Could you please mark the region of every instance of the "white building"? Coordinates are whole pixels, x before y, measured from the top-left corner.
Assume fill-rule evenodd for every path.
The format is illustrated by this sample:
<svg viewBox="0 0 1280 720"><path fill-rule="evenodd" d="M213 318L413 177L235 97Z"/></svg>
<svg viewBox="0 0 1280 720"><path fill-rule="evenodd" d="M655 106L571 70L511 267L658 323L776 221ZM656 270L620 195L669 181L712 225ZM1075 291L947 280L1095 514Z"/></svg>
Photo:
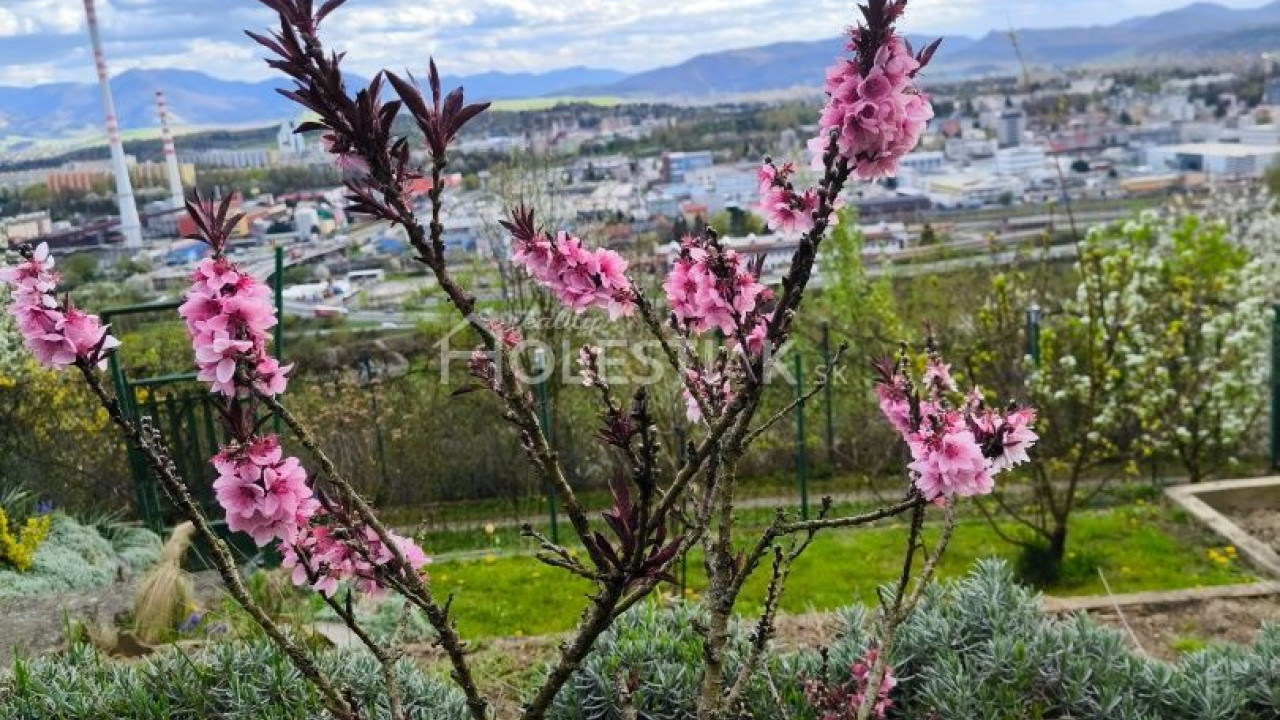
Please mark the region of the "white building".
<svg viewBox="0 0 1280 720"><path fill-rule="evenodd" d="M1024 175L1044 168L1046 164L1046 153L1042 146L1019 146L998 149L995 157L997 173L1007 175Z"/></svg>
<svg viewBox="0 0 1280 720"><path fill-rule="evenodd" d="M938 151L930 152L912 152L902 157L899 163L899 171L915 174L927 174L940 171L945 167L947 160L945 153Z"/></svg>
<svg viewBox="0 0 1280 720"><path fill-rule="evenodd" d="M995 130L999 147L1004 148L1020 146L1026 130L1027 120L1026 115L1022 110L1010 108L1001 112L996 119Z"/></svg>
<svg viewBox="0 0 1280 720"><path fill-rule="evenodd" d="M181 157L182 161L198 166L211 167L246 168L263 168L276 166L279 162L279 149L272 148L232 149L217 149L183 153Z"/></svg>
<svg viewBox="0 0 1280 720"><path fill-rule="evenodd" d="M1193 172L1202 172L1211 177L1259 177L1280 158L1280 145L1231 144L1225 143L1193 143L1145 148L1145 163L1154 169Z"/></svg>
<svg viewBox="0 0 1280 720"><path fill-rule="evenodd" d="M976 138L951 138L946 141L944 148L945 157L949 160L960 161L987 158L994 156L998 144L994 139Z"/></svg>
<svg viewBox="0 0 1280 720"><path fill-rule="evenodd" d="M944 209L957 208L976 208L991 204L997 204L1017 199L1021 194L1024 185L1017 178L978 172L965 172L930 176L923 179L921 185L926 195L934 205Z"/></svg>
<svg viewBox="0 0 1280 720"><path fill-rule="evenodd" d="M1237 131L1239 143L1243 145L1280 145L1280 125L1269 123L1256 125L1242 126Z"/></svg>
<svg viewBox="0 0 1280 720"><path fill-rule="evenodd" d="M0 247L5 247L33 240L39 237L50 234L52 230L52 222L48 211L38 211L0 219L0 243Z"/></svg>

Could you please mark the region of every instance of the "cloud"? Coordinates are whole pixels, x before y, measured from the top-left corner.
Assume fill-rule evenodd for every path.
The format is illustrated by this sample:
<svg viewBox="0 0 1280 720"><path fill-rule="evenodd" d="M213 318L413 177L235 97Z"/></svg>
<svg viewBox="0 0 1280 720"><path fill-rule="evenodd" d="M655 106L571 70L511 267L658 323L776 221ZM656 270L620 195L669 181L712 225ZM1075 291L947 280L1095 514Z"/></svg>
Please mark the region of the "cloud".
<svg viewBox="0 0 1280 720"><path fill-rule="evenodd" d="M698 53L774 42L832 37L853 21L852 0L469 0L463 4L417 0L353 0L330 21L326 36L333 46L349 51L348 67L366 76L383 67L421 69L432 54L451 75L491 71L543 71L573 65L636 71L680 61ZM114 71L140 67L192 68L230 79L261 79L270 75L259 48L242 35L242 28L271 28L272 14L255 0L97 0L109 63ZM82 7L78 0L5 0L0 12L0 83L25 85L57 80L92 81ZM913 0L905 32L979 34L1008 27L1100 24L1180 6L1188 0L1061 0L1047 13L1048 0ZM1264 0L1224 0L1232 6L1256 6Z"/></svg>

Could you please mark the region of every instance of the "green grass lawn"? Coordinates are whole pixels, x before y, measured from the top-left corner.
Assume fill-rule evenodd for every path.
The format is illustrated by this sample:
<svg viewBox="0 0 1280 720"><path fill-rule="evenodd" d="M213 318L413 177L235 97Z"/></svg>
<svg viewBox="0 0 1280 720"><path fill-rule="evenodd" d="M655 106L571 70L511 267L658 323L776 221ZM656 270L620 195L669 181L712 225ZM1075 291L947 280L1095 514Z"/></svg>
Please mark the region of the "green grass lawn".
<svg viewBox="0 0 1280 720"><path fill-rule="evenodd" d="M1081 512L1072 523L1064 581L1047 592L1060 595L1101 594L1104 590L1095 568L1100 568L1116 593L1249 582L1253 577L1234 560L1211 558L1212 541L1180 515L1154 505L1142 504L1107 510ZM431 567L433 583L440 596L452 593L460 631L467 637L530 635L569 630L585 606L589 584L527 557L498 556L480 559L439 563ZM793 569L782 605L784 611L830 610L857 600L873 603L875 586L893 579L900 570L901 551L906 535L905 527L895 526L821 534ZM989 525L979 519L964 520L954 536L940 569L943 578L963 574L977 559L994 555L1014 560L1017 548L1001 541ZM761 567L749 581L738 609L752 613L761 602L769 570ZM691 553L688 562L689 592L695 596L706 587L699 553ZM936 528L927 533L931 540L936 534Z"/></svg>

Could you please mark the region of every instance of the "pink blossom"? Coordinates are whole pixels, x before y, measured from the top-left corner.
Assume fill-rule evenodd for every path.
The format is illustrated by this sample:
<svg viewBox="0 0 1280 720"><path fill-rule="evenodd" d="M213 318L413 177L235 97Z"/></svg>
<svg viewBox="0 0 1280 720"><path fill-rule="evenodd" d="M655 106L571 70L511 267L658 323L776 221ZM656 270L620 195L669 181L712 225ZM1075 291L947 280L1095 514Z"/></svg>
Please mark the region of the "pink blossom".
<svg viewBox="0 0 1280 720"><path fill-rule="evenodd" d="M295 457L284 458L276 435L251 438L247 443L233 443L222 448L211 461L219 474L213 485L216 498L227 514L228 526L231 530L250 534L260 547L275 539L291 542L316 508L306 472Z"/></svg>
<svg viewBox="0 0 1280 720"><path fill-rule="evenodd" d="M949 396L956 394L956 385L948 365L935 352L931 351L921 383L928 395L922 398L905 375L906 358L876 364L881 376L876 386L882 412L908 445L912 459L909 465L913 484L925 499L938 501L953 497L987 494L993 490L995 475L1029 460L1028 450L1039 438L1031 428L1035 420L1034 410L1026 408L1001 414L984 408L980 389L966 394L954 409Z"/></svg>
<svg viewBox="0 0 1280 720"><path fill-rule="evenodd" d="M715 329L735 339L739 331L750 333L756 329L761 303L770 299L771 293L746 267L737 252L721 248L715 241L688 237L683 241L680 255L674 263L663 285L669 307L678 325L694 333L702 333Z"/></svg>
<svg viewBox="0 0 1280 720"><path fill-rule="evenodd" d="M772 230L789 235L799 235L813 228L814 214L818 207L818 196L815 188L810 188L801 193L794 192L789 181L795 170L789 163L778 169L772 162L767 161L762 165L758 174L761 195L760 208Z"/></svg>
<svg viewBox="0 0 1280 720"><path fill-rule="evenodd" d="M634 309L634 296L626 273L628 262L614 251L602 248L591 251L582 246L581 240L561 230L554 239L533 227L532 214L522 209L516 209L512 221L503 223L512 233L513 243L511 259L522 267L537 282L553 292L561 303L580 313L592 308L606 309L612 320L632 315Z"/></svg>
<svg viewBox="0 0 1280 720"><path fill-rule="evenodd" d="M943 362L939 358L932 357L927 361L923 380L926 386L935 389L940 392L955 392L956 384L951 374L951 365Z"/></svg>
<svg viewBox="0 0 1280 720"><path fill-rule="evenodd" d="M198 379L208 383L215 392L228 396L258 392L271 397L283 393L287 386L287 374L292 366L282 366L267 353L271 329L278 323L269 288L222 256L204 259L192 274L192 284L178 313L186 322L198 368Z"/></svg>
<svg viewBox="0 0 1280 720"><path fill-rule="evenodd" d="M362 156L349 149L339 149L341 144L335 134L330 132L321 135L322 148L333 156L334 165L341 171L348 171L360 174L365 174L369 172L369 166Z"/></svg>
<svg viewBox="0 0 1280 720"><path fill-rule="evenodd" d="M24 260L13 266L0 268L0 283L11 286L12 302L8 310L24 340L25 345L43 366L59 369L81 362L101 367L105 365L107 354L119 344L96 315L83 312L67 301L60 303L54 293L59 279L47 244L41 243L37 248L24 250Z"/></svg>
<svg viewBox="0 0 1280 720"><path fill-rule="evenodd" d="M265 396L275 396L283 393L287 385L287 374L292 368L293 364L282 366L274 357L265 357L256 364L253 385L256 391Z"/></svg>
<svg viewBox="0 0 1280 720"><path fill-rule="evenodd" d="M1035 422L1036 416L1035 410L1031 408L1022 408L1009 414L1003 418L1003 423L995 428L994 433L999 439L1000 453L992 461L993 471L1002 471L1030 461L1028 451L1040 438L1030 427Z"/></svg>
<svg viewBox="0 0 1280 720"><path fill-rule="evenodd" d="M723 410L735 398L730 380L717 372L710 372L701 373L690 368L686 373L688 381L682 389L684 399L686 406L686 417L689 422L694 423L702 422L704 418L698 399L700 398L709 409L717 413ZM696 387L697 397L689 390L689 383Z"/></svg>
<svg viewBox="0 0 1280 720"><path fill-rule="evenodd" d="M911 83L921 65L908 51L901 39L890 32L876 52L869 72L862 74L858 63L842 57L828 71L826 85L828 100L819 120L821 132L810 144L815 167L823 168L822 155L827 150L829 134L834 131L838 134L837 147L840 156L849 162L855 174L861 179L870 180L896 174L900 158L915 148L933 112L927 97ZM858 53L860 35L856 30L851 37L850 49Z"/></svg>
<svg viewBox="0 0 1280 720"><path fill-rule="evenodd" d="M905 438L911 434L912 429L910 406L906 392L905 380L900 375L894 377L892 383L880 383L876 385L876 390L879 400L881 411L894 429Z"/></svg>
<svg viewBox="0 0 1280 720"><path fill-rule="evenodd" d="M806 701L818 714L819 720L840 720L855 717L862 706L868 692L872 673L879 657L878 649L870 648L861 657L849 664L849 681L840 683L829 683L821 679L811 678L804 681L803 686ZM876 689L870 717L883 720L892 702L889 695L898 684L891 666L886 664L879 685Z"/></svg>
<svg viewBox="0 0 1280 720"><path fill-rule="evenodd" d="M283 567L292 569L292 582L296 585L309 585L316 591L332 597L342 582L350 582L357 591L372 595L381 594L384 590L382 579L383 567L394 560L394 553L382 543L373 529L356 521L353 528L339 528L335 518L326 511L320 509L298 535L286 544L282 543ZM416 543L392 532L390 538L412 571L419 572L431 560Z"/></svg>

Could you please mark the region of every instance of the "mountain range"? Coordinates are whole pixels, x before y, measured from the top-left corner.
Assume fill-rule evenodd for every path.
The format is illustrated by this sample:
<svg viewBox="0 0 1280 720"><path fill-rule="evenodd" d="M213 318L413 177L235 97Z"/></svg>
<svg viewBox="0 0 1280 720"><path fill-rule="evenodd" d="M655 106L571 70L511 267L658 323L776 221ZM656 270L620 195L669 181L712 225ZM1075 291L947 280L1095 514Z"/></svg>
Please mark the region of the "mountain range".
<svg viewBox="0 0 1280 720"><path fill-rule="evenodd" d="M816 88L824 70L842 50L844 39L831 38L817 41L782 43L702 54L678 64L633 74L582 67L571 67L543 73L489 73L444 79L446 86L464 85L470 98L495 100L555 96L612 96L641 99L696 100L722 95ZM1024 29L1016 33L1024 60L1031 65L1063 67L1089 63L1131 60L1154 55L1176 56L1280 50L1280 0L1257 8L1235 9L1205 2L1109 25ZM281 81L244 82L219 79L193 70L130 70L113 78L112 89L123 128L148 128L155 125L154 90L163 89L178 124L225 126L269 121L296 115L296 108L275 92ZM100 99L92 84L58 83L25 88L0 87L0 136L65 137L95 130L101 123ZM931 77L954 78L1017 70L1018 60L1007 32L993 31L982 37L947 36L933 63ZM909 37L918 46L930 38Z"/></svg>

